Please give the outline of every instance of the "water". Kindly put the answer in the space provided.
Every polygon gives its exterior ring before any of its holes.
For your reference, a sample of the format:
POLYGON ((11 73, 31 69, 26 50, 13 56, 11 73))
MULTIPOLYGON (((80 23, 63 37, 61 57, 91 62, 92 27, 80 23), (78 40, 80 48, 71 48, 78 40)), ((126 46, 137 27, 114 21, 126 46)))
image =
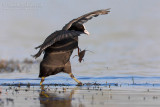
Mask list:
MULTIPOLYGON (((123 91, 128 95, 122 98, 127 98, 133 90, 129 90, 134 87, 140 93, 145 94, 146 96, 139 96, 136 92, 135 95, 142 100, 148 98, 144 104, 148 104, 147 102, 151 101, 150 106, 156 106, 157 102, 156 97, 152 94, 148 96, 142 91, 149 89, 153 89, 153 92, 158 93, 155 89, 159 89, 160 84, 160 72, 159 74, 160 66, 160 52, 159 48, 160 44, 160 15, 158 14, 160 9, 160 1, 156 0, 136 0, 132 1, 124 0, 107 0, 97 1, 93 0, 83 1, 85 0, 77 1, 71 0, 67 2, 62 1, 40 0, 13 0, 15 1, 7 0, 0 0, 0 5, 0 59, 9 60, 11 59, 23 61, 25 58, 32 59, 31 55, 35 54, 38 51, 33 48, 42 43, 47 36, 53 32, 62 28, 67 23, 74 18, 78 17, 88 12, 100 9, 111 8, 111 12, 107 15, 97 17, 86 23, 85 25, 91 36, 83 35, 79 37, 79 45, 81 49, 86 49, 94 52, 95 53, 86 52, 83 63, 78 63, 77 57, 73 58, 72 57, 77 54, 77 50, 75 50, 71 58, 72 67, 72 71, 76 78, 86 84, 89 83, 99 83, 102 88, 106 87, 110 84, 112 90, 113 88, 119 92, 123 91)), ((0 73, 0 84, 5 89, 1 89, 5 92, 6 85, 15 85, 22 84, 26 87, 29 82, 31 86, 39 87, 40 78, 38 78, 39 68, 39 62, 31 65, 26 69, 21 72, 5 73, 0 73)), ((47 78, 44 83, 46 85, 51 84, 55 89, 54 84, 66 84, 70 87, 75 87, 76 83, 66 74, 61 73, 47 78)), ((115 100, 110 100, 108 104, 113 104, 118 101, 127 102, 134 105, 137 100, 128 101, 130 100, 121 100, 120 98, 115 100)), ((104 106, 107 104, 102 101, 98 106, 104 106)), ((3 92, 2 100, 4 101, 6 97, 3 92)), ((38 100, 39 92, 35 94, 38 100)), ((82 89, 79 89, 80 93, 84 93, 82 89)), ((144 106, 141 102, 140 104, 135 106, 144 106)), ((43 55, 38 59, 38 61, 42 59, 43 55)), ((88 86, 85 84, 84 88, 88 86)), ((89 103, 86 101, 85 105, 89 103)), ((10 99, 12 96, 10 93, 10 99)), ((117 102, 114 106, 117 106, 117 102)), ((104 97, 97 97, 100 98, 104 97)))
POLYGON ((25 104, 25 106, 30 107, 34 106, 35 107, 46 107, 50 106, 59 107, 63 106, 64 107, 97 107, 97 106, 101 107, 105 107, 106 105, 110 106, 119 107, 129 106, 134 107, 145 107, 146 105, 154 107, 158 107, 159 105, 159 95, 157 95, 158 89, 139 89, 137 90, 136 88, 132 89, 115 89, 105 89, 100 87, 98 88, 96 87, 92 88, 90 87, 86 88, 76 87, 72 88, 64 87, 65 88, 59 87, 49 87, 44 90, 46 91, 44 91, 39 88, 34 87, 26 88, 23 87, 19 88, 11 87, 9 89, 8 87, 6 93, 2 94, 4 99, 0 99, 0 103, 2 107, 5 106, 11 107, 15 106, 17 107, 21 106, 25 104))

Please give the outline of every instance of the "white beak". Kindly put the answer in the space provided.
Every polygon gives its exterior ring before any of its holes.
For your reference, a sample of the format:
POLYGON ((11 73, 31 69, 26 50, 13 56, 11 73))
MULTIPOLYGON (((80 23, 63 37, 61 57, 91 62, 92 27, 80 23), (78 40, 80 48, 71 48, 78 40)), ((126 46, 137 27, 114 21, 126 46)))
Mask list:
POLYGON ((85 28, 84 33, 88 35, 90 34, 85 28))

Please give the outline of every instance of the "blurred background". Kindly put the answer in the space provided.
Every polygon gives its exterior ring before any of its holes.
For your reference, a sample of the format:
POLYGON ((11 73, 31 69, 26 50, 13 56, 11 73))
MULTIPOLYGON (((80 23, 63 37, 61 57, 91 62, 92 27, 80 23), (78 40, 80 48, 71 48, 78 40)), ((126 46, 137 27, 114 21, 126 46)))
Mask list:
MULTIPOLYGON (((155 76, 160 76, 159 70, 160 68, 160 35, 160 13, 159 15, 160 7, 160 0, 86 0, 79 0, 81 1, 70 0, 66 1, 62 0, 1 0, 0 3, 0 59, 10 60, 11 59, 18 60, 22 60, 26 58, 35 60, 29 55, 36 54, 38 50, 33 49, 42 43, 46 37, 52 33, 56 30, 60 30, 64 25, 74 18, 76 18, 86 13, 100 9, 111 8, 111 12, 107 15, 100 16, 89 21, 85 25, 87 29, 90 33, 90 36, 85 35, 79 36, 79 45, 81 49, 87 49, 95 53, 86 52, 86 56, 84 58, 84 62, 78 64, 78 58, 71 58, 72 66, 73 71, 78 72, 83 75, 89 71, 91 75, 101 76, 103 74, 108 76, 119 75, 132 75, 155 76)), ((38 71, 37 66, 36 71, 36 75, 38 71)), ((75 51, 73 55, 77 54, 75 51)), ((41 54, 40 60, 43 56, 41 54)))

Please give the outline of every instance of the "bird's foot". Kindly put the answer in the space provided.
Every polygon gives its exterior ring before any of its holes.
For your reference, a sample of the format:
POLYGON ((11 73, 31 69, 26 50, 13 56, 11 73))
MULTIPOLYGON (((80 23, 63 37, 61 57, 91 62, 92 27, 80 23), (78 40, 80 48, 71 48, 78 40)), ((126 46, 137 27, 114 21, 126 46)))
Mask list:
POLYGON ((83 86, 84 84, 80 82, 81 83, 79 83, 75 86, 83 86))

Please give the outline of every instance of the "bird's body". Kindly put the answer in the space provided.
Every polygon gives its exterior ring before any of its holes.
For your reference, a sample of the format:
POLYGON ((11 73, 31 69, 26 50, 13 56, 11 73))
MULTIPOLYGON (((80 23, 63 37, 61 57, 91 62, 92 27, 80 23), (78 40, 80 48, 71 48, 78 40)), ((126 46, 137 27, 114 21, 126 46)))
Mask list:
POLYGON ((41 77, 41 85, 44 80, 44 78, 48 76, 58 74, 56 73, 64 72, 69 74, 71 78, 73 78, 77 83, 82 85, 82 83, 75 78, 71 71, 70 57, 72 53, 75 48, 78 48, 78 36, 80 36, 80 34, 88 34, 89 36, 89 32, 86 30, 84 25, 83 24, 94 17, 96 17, 99 15, 108 14, 109 10, 110 9, 106 9, 102 10, 98 10, 84 15, 72 20, 63 27, 62 30, 56 31, 47 37, 43 43, 44 44, 39 45, 36 49, 40 48, 38 52, 38 53, 33 56, 34 57, 36 58, 40 56, 42 52, 45 52, 45 54, 41 63, 40 64, 40 72, 39 77, 41 77))
POLYGON ((74 49, 78 47, 78 37, 75 37, 73 40, 72 38, 65 40, 67 39, 60 41, 62 42, 57 42, 57 43, 51 46, 45 50, 45 54, 43 59, 41 63, 40 64, 40 72, 39 77, 46 77, 52 75, 54 75, 60 72, 68 73, 72 73, 71 72, 70 57, 74 49))

